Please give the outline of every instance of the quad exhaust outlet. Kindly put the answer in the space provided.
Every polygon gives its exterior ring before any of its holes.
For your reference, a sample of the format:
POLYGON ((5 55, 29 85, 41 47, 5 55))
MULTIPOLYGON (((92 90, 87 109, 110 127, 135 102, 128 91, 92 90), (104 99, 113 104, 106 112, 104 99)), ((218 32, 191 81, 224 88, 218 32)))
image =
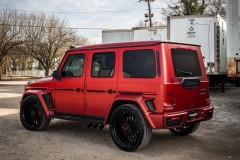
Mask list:
POLYGON ((104 127, 104 125, 102 124, 89 123, 88 125, 87 123, 87 127, 90 128, 92 127, 93 129, 100 128, 98 129, 103 129, 104 127))

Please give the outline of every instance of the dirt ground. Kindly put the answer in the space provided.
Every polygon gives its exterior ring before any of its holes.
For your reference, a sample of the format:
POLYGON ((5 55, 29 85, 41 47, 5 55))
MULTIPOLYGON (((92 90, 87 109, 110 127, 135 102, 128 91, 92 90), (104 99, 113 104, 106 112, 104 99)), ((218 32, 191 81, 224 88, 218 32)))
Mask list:
POLYGON ((210 92, 212 104, 215 108, 212 121, 202 122, 199 129, 192 135, 184 137, 176 137, 167 130, 160 130, 154 131, 150 144, 141 150, 131 153, 122 151, 116 147, 112 141, 108 130, 108 126, 102 130, 96 129, 88 129, 84 123, 60 120, 54 119, 50 124, 47 130, 38 132, 34 132, 24 129, 19 120, 19 102, 23 89, 23 85, 25 81, 10 82, 6 81, 0 82, 0 160, 14 159, 24 159, 53 160, 58 159, 62 160, 75 159, 83 160, 94 159, 129 159, 133 160, 137 159, 180 160, 190 160, 194 159, 201 160, 224 160, 228 159, 235 160, 240 160, 240 88, 230 87, 226 87, 226 93, 221 93, 219 88, 211 89, 210 92))

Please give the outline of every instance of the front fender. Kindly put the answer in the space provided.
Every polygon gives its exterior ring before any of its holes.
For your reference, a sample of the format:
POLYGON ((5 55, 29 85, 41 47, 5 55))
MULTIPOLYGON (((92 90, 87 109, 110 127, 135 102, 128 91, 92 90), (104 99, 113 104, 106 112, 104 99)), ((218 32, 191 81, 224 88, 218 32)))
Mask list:
POLYGON ((20 103, 20 108, 22 104, 22 101, 27 97, 31 95, 33 95, 37 96, 41 103, 45 113, 48 118, 53 116, 54 115, 54 111, 53 110, 49 110, 44 100, 43 95, 48 93, 50 93, 43 90, 27 90, 23 95, 21 100, 20 103))

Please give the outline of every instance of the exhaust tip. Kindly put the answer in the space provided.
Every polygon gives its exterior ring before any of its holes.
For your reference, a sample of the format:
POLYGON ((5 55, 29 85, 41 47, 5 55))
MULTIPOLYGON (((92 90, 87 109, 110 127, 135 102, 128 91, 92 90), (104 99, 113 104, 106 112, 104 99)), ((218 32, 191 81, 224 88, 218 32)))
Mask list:
POLYGON ((93 126, 93 125, 94 124, 90 123, 88 124, 87 125, 88 129, 89 128, 93 126))
POLYGON ((104 127, 104 125, 102 123, 99 127, 99 129, 103 129, 104 127))
POLYGON ((96 129, 98 126, 98 124, 93 124, 93 128, 96 129))

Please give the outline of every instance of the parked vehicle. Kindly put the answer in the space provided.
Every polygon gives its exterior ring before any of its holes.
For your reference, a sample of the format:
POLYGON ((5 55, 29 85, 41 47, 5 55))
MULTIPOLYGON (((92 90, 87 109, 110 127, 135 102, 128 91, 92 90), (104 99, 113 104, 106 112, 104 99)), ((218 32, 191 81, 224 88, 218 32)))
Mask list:
POLYGON ((167 39, 167 27, 165 26, 157 26, 155 27, 137 27, 133 28, 133 41, 140 41, 153 40, 157 40, 166 41, 167 39))
POLYGON ((168 18, 168 39, 172 41, 179 42, 201 45, 201 48, 204 61, 204 65, 206 69, 207 74, 209 78, 209 82, 212 86, 221 84, 224 92, 224 83, 227 77, 227 42, 226 38, 227 34, 226 33, 227 29, 225 20, 218 15, 217 16, 203 15, 197 15, 192 16, 173 16, 168 18))
POLYGON ((132 41, 133 37, 132 29, 116 29, 112 30, 103 30, 102 33, 102 43, 110 43, 123 42, 127 42, 132 41))
POLYGON ((108 125, 113 142, 121 149, 127 151, 133 151, 141 148, 148 144, 151 138, 152 129, 168 129, 174 134, 180 136, 185 136, 194 132, 199 126, 200 122, 211 119, 213 115, 213 108, 210 104, 208 85, 208 79, 205 71, 204 64, 199 46, 194 45, 157 41, 145 41, 141 42, 135 42, 104 44, 69 49, 63 59, 58 69, 53 72, 53 78, 45 78, 32 83, 27 84, 22 98, 20 110, 20 118, 23 126, 29 130, 41 130, 46 128, 52 118, 84 121, 89 122, 89 126, 102 128, 106 125, 108 125))
POLYGON ((228 48, 227 49, 227 57, 228 63, 227 67, 228 75, 236 85, 238 87, 240 87, 240 17, 240 1, 238 0, 234 0, 230 1, 226 1, 227 5, 227 26, 228 30, 227 41, 228 48))
POLYGON ((108 30, 103 30, 102 33, 102 43, 114 43, 119 42, 138 41, 157 40, 166 41, 167 39, 167 27, 165 26, 159 26, 155 27, 135 27, 131 29, 126 29, 108 30))

